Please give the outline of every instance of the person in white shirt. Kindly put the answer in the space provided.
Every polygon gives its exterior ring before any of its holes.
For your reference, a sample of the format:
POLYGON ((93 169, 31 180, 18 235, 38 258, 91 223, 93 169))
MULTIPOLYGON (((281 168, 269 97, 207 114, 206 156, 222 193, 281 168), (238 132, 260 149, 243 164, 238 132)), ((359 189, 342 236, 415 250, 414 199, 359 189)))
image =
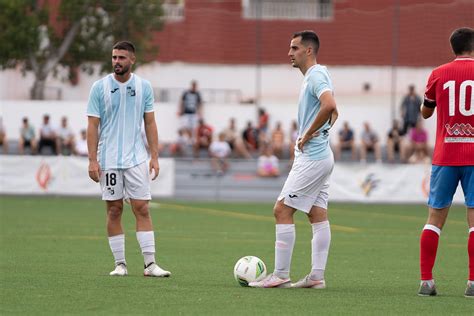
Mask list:
POLYGON ((58 141, 57 135, 53 127, 50 122, 50 117, 47 113, 43 117, 43 124, 40 128, 40 137, 38 149, 38 154, 42 154, 44 148, 49 147, 54 155, 57 155, 59 150, 58 141))
POLYGON ((79 156, 88 156, 87 140, 87 136, 86 131, 84 128, 80 133, 81 137, 75 142, 74 153, 79 156))
POLYGON ((228 157, 229 157, 232 151, 229 144, 225 141, 225 137, 226 137, 225 133, 221 132, 218 136, 218 140, 212 142, 209 148, 209 154, 211 158, 211 164, 214 170, 218 174, 222 174, 226 172, 229 167, 228 157))
POLYGON ((334 165, 334 158, 329 143, 329 131, 338 116, 336 104, 333 95, 333 85, 327 68, 317 63, 316 57, 320 44, 318 36, 312 31, 304 31, 293 34, 288 55, 293 67, 298 68, 304 76, 298 104, 298 136, 295 148, 295 159, 287 179, 275 204, 273 212, 276 221, 275 230, 275 270, 262 280, 248 283, 250 287, 265 288, 309 288, 322 289, 326 287, 324 274, 330 246, 331 233, 327 214, 329 181, 334 165), (311 272, 296 283, 291 283, 290 276, 290 268, 296 234, 294 222, 294 214, 297 210, 305 212, 312 227, 313 237, 311 244, 311 272))
POLYGON ((70 155, 74 150, 74 134, 72 130, 68 125, 68 121, 67 117, 62 117, 61 120, 61 124, 57 131, 59 146, 59 153, 65 155, 70 155))
POLYGON ((109 275, 116 276, 124 276, 128 274, 125 258, 125 237, 121 223, 123 208, 123 200, 129 200, 136 220, 136 234, 144 259, 144 276, 167 277, 172 274, 156 265, 154 232, 149 210, 149 202, 151 198, 150 177, 154 180, 159 175, 158 146, 158 134, 154 111, 154 99, 151 83, 130 72, 136 59, 134 45, 126 40, 114 44, 112 52, 112 65, 115 72, 95 82, 92 87, 87 108, 88 123, 87 138, 89 162, 89 177, 96 182, 100 182, 102 193, 102 199, 106 201, 107 211, 107 228, 109 239, 109 244, 115 260, 115 268, 109 275), (143 123, 151 159, 147 164, 148 154, 141 133, 143 123))

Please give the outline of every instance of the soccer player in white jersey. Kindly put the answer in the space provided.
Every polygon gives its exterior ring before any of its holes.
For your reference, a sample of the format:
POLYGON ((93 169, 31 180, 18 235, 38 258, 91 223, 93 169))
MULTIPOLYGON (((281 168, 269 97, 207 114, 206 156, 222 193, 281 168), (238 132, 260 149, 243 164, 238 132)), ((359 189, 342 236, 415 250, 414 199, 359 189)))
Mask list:
POLYGON ((154 232, 149 212, 150 188, 150 175, 154 181, 159 173, 158 148, 158 135, 153 106, 154 102, 152 89, 149 82, 132 73, 132 67, 135 62, 135 46, 126 40, 114 44, 112 52, 112 64, 114 73, 110 74, 93 84, 90 94, 87 111, 88 118, 87 139, 89 158, 89 176, 94 182, 99 182, 102 190, 102 199, 106 201, 107 215, 107 227, 109 244, 115 260, 115 268, 109 275, 116 276, 127 276, 127 267, 125 257, 125 238, 121 223, 124 199, 129 200, 136 219, 136 234, 144 259, 144 276, 167 277, 172 274, 156 265, 154 232), (144 125, 150 152, 150 160, 147 166, 148 155, 141 134, 141 125, 144 125))
POLYGON ((250 287, 269 288, 277 287, 311 288, 322 289, 326 287, 324 275, 330 245, 331 235, 327 213, 329 178, 332 172, 334 164, 333 154, 329 145, 329 130, 337 118, 338 113, 333 95, 333 87, 326 67, 317 64, 316 57, 319 47, 319 37, 312 31, 303 31, 294 34, 290 44, 289 56, 293 67, 300 69, 304 76, 303 84, 300 92, 298 110, 298 137, 295 149, 295 160, 287 179, 273 209, 276 222, 275 265, 274 272, 261 281, 249 283, 250 287), (312 264, 311 273, 292 285, 289 276, 292 256, 295 240, 295 227, 293 217, 296 210, 301 210, 307 215, 312 227, 313 237, 311 242, 312 258, 312 264))

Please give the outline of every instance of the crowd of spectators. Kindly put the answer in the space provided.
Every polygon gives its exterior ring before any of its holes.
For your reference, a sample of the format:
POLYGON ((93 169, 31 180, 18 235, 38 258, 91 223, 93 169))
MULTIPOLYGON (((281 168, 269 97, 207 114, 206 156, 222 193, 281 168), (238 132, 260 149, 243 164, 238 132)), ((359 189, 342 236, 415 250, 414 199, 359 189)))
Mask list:
MULTIPOLYGON (((396 162, 405 163, 429 163, 431 154, 428 142, 428 132, 424 126, 420 114, 421 98, 416 94, 414 85, 409 85, 408 92, 402 101, 400 110, 402 123, 397 119, 393 120, 392 125, 387 132, 385 144, 387 162, 392 163, 396 162)), ((336 160, 343 160, 342 153, 346 151, 350 151, 350 158, 345 160, 354 161, 367 162, 367 154, 373 154, 374 160, 378 162, 382 161, 383 157, 383 141, 371 127, 369 122, 364 122, 359 143, 353 130, 348 121, 344 121, 342 129, 338 133, 338 141, 334 145, 335 156, 336 160)))
MULTIPOLYGON (((86 130, 80 130, 78 139, 68 124, 68 117, 62 117, 60 121, 59 127, 56 128, 52 122, 49 115, 45 114, 42 119, 42 123, 38 130, 31 124, 28 117, 23 117, 20 124, 19 131, 19 138, 17 144, 17 153, 21 155, 27 154, 34 155, 72 155, 87 156, 86 130)), ((3 123, 0 117, 0 143, 4 154, 10 153, 9 147, 9 143, 3 123)))
MULTIPOLYGON (((202 114, 203 102, 196 81, 192 81, 189 89, 183 92, 178 108, 180 120, 176 140, 168 144, 161 144, 160 149, 165 156, 194 158, 192 159, 210 158, 212 167, 215 172, 221 174, 226 172, 231 158, 258 159, 257 175, 264 177, 274 177, 280 174, 279 161, 283 159, 292 162, 294 154, 293 150, 298 136, 298 127, 296 121, 292 121, 290 128, 286 132, 281 122, 272 122, 269 113, 263 108, 258 109, 255 122, 249 120, 241 131, 237 127, 237 119, 231 116, 227 128, 217 131, 207 123, 202 114)), ((356 129, 350 125, 349 121, 344 121, 332 146, 336 160, 341 160, 365 163, 369 160, 377 162, 426 163, 430 160, 430 149, 428 143, 428 134, 420 118, 419 107, 421 99, 415 92, 414 86, 409 86, 408 92, 401 104, 401 120, 395 119, 384 137, 379 136, 367 120, 356 129), (361 131, 356 135, 355 130, 361 131)), ((62 117, 56 129, 49 115, 44 114, 41 127, 37 131, 26 116, 21 120, 18 154, 38 154, 87 156, 86 130, 81 130, 77 137, 68 124, 68 117, 62 117)), ((0 145, 4 154, 9 152, 8 140, 2 120, 0 116, 0 145)))

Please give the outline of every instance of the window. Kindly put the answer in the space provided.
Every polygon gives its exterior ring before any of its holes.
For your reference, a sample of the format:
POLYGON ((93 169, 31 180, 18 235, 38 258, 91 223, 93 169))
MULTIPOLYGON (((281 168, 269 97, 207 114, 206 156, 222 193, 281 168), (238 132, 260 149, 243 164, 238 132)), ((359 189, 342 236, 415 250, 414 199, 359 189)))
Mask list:
POLYGON ((162 6, 163 10, 163 15, 166 21, 175 21, 182 20, 184 17, 184 10, 185 0, 163 0, 162 6))
POLYGON ((292 20, 329 20, 333 18, 333 0, 242 0, 243 16, 248 19, 258 19, 271 20, 275 19, 292 20))

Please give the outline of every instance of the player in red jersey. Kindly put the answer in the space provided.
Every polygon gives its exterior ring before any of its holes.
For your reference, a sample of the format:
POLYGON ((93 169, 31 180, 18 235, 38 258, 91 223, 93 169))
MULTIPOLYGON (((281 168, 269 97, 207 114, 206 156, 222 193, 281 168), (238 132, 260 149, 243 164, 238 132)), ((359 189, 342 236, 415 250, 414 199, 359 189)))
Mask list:
POLYGON ((451 46, 456 57, 454 61, 443 65, 433 70, 428 80, 423 104, 421 106, 421 115, 426 119, 432 116, 436 107, 437 115, 437 122, 436 141, 433 155, 429 198, 428 202, 429 210, 428 219, 420 238, 420 259, 421 281, 419 296, 436 296, 436 289, 432 274, 432 270, 435 262, 439 236, 446 220, 453 196, 460 181, 463 190, 467 209, 467 218, 469 229, 468 245, 469 265, 469 273, 465 297, 474 298, 474 29, 468 28, 461 28, 454 31, 450 38, 451 46))

